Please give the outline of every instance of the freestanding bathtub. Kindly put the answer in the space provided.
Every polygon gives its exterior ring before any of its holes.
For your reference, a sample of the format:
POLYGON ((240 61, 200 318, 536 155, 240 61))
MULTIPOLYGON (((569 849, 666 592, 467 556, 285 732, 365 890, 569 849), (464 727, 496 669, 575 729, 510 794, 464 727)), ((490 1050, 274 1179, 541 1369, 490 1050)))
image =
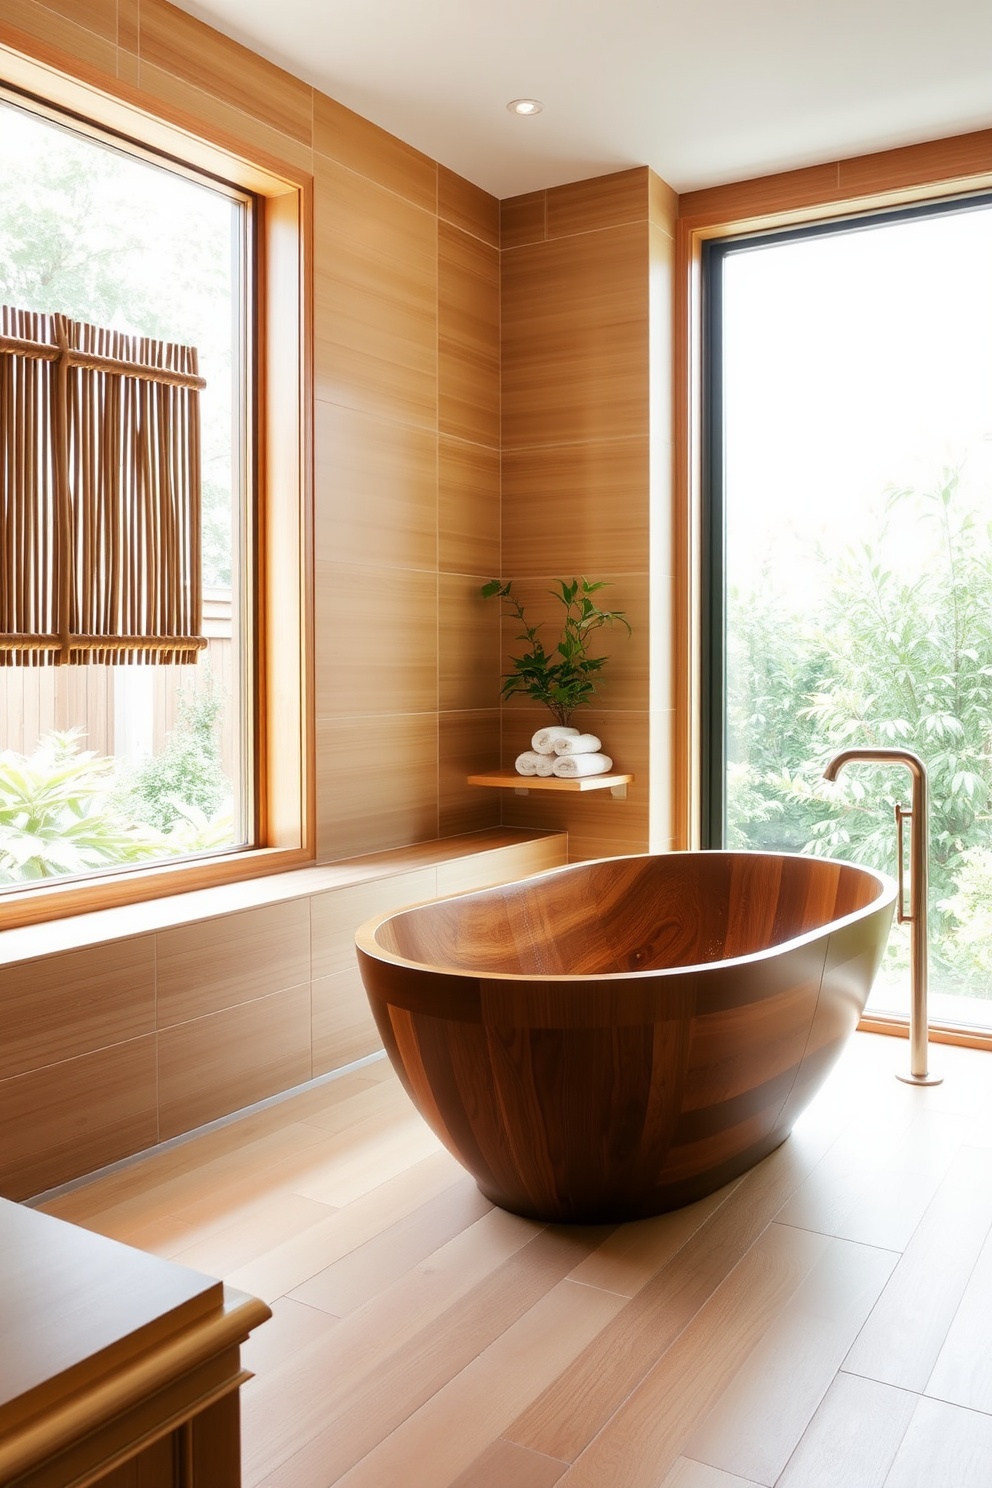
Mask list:
POLYGON ((779 1145, 830 1069, 863 1009, 890 927, 896 885, 881 874, 847 863, 785 854, 703 852, 607 859, 556 869, 520 882, 418 906, 367 922, 356 935, 362 977, 388 1055, 418 1110, 496 1204, 526 1216, 557 1222, 607 1222, 648 1216, 698 1199, 741 1173, 779 1145))

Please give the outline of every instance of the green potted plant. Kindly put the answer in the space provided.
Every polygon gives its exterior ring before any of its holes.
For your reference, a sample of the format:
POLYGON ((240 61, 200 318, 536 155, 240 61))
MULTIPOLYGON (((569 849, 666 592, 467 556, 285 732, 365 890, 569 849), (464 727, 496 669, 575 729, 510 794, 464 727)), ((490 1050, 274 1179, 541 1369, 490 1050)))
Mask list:
POLYGON ((548 651, 539 636, 541 625, 531 625, 527 620, 522 603, 512 591, 512 581, 491 580, 480 589, 484 597, 500 597, 520 622, 522 629, 516 639, 527 643, 528 650, 512 659, 513 671, 504 675, 501 694, 505 699, 520 692, 546 707, 560 727, 569 727, 574 710, 593 701, 595 692, 602 684, 601 672, 609 658, 605 656, 590 656, 588 648, 593 635, 604 626, 622 625, 631 635, 631 628, 623 611, 601 609, 592 597, 609 584, 604 581, 595 582, 574 578, 570 583, 559 579, 554 589, 547 591, 561 605, 564 612, 559 638, 548 651))

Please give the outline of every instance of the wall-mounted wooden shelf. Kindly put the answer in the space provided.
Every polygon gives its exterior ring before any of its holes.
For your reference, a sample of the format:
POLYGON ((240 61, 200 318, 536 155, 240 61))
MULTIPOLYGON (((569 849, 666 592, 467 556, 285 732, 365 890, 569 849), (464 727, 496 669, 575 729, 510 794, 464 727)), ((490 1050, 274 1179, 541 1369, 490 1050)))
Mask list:
POLYGON ((614 799, 626 799, 627 785, 634 780, 633 774, 612 773, 569 779, 550 777, 522 776, 510 767, 467 777, 467 783, 484 787, 513 788, 516 794, 527 795, 531 789, 542 790, 574 792, 609 789, 614 799))

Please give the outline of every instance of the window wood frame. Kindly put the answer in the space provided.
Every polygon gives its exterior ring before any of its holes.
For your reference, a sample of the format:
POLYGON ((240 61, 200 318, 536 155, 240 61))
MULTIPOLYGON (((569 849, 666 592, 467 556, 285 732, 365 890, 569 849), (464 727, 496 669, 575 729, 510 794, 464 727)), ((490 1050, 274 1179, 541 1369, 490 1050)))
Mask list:
POLYGON ((257 238, 252 305, 256 359, 254 407, 249 406, 249 438, 253 439, 257 490, 254 506, 255 583, 252 596, 254 733, 252 760, 256 845, 208 857, 100 873, 89 879, 60 880, 0 892, 0 930, 217 886, 306 866, 315 858, 314 755, 312 656, 312 355, 313 175, 257 152, 162 104, 150 109, 134 88, 90 75, 85 65, 31 40, 30 53, 0 44, 0 84, 13 99, 51 109, 82 132, 117 136, 123 145, 155 152, 168 165, 254 194, 257 238))

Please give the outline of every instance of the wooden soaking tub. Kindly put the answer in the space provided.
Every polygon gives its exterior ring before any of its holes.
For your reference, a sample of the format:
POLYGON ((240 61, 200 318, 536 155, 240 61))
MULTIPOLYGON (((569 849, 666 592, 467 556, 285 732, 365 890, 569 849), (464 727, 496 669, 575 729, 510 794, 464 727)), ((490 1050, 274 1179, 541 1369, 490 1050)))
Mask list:
POLYGON ((735 1177, 779 1145, 830 1069, 863 1009, 890 927, 896 885, 876 872, 841 862, 781 854, 708 852, 607 859, 553 870, 524 881, 408 909, 368 921, 356 935, 362 977, 389 1057, 418 1110, 494 1202, 517 1213, 549 1221, 606 1222, 647 1216, 696 1200, 735 1177))

